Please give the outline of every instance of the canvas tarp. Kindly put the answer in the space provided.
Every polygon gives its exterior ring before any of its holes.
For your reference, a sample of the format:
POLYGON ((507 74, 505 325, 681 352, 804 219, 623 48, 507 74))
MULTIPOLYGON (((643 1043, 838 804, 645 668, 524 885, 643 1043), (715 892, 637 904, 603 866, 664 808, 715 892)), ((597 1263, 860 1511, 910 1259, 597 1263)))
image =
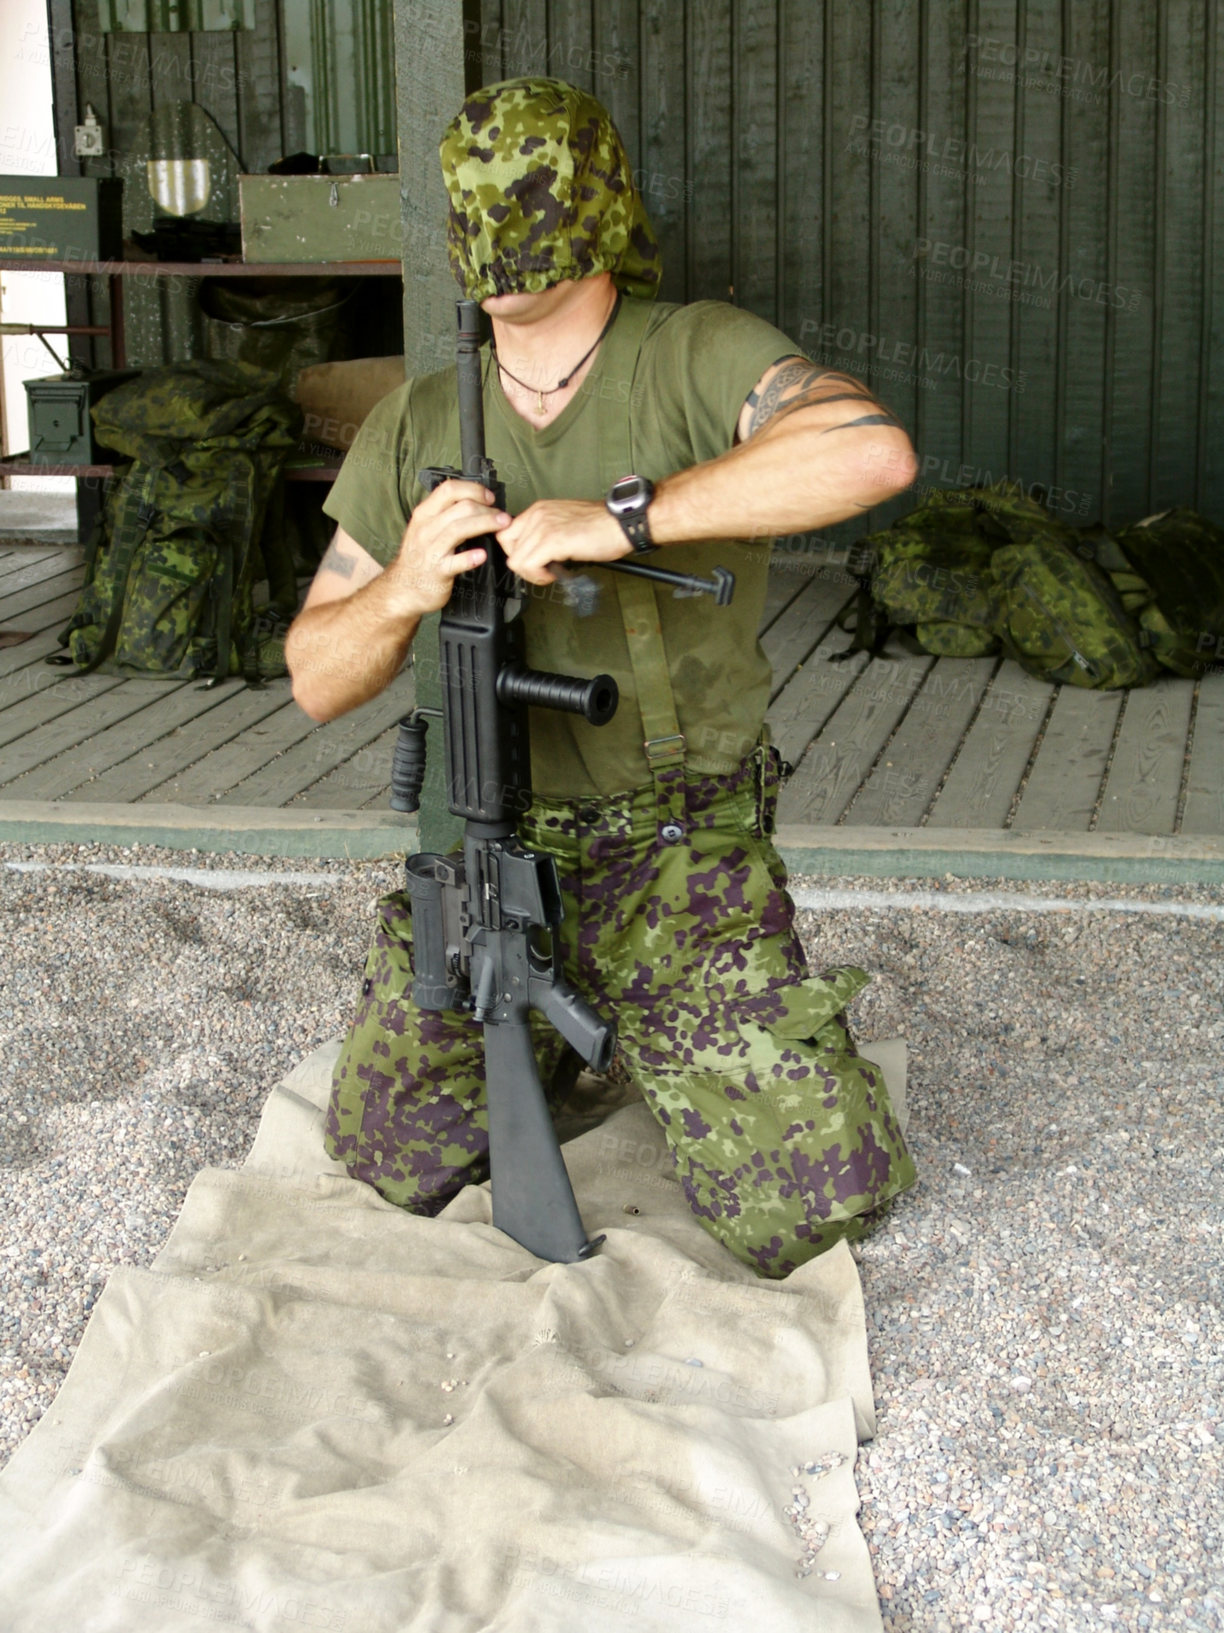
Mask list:
MULTIPOLYGON (((744 1269, 690 1216, 657 1125, 639 1102, 565 1146, 585 1225, 608 1240, 581 1265, 545 1265, 491 1226, 489 1187, 467 1187, 436 1220, 407 1215, 343 1174, 321 1151, 321 1112, 338 1043, 312 1054, 269 1098, 254 1149, 242 1170, 204 1170, 192 1184, 176 1227, 152 1267, 113 1273, 57 1399, 0 1477, 0 1621, 9 1633, 181 1633, 228 1626, 268 1633, 447 1633, 771 1628, 772 1633, 869 1633, 882 1627, 865 1543, 856 1523, 855 1449, 874 1427, 862 1299, 855 1262, 844 1244, 777 1284, 744 1269)), ((904 1050, 896 1044, 866 1048, 902 1090, 904 1050)))

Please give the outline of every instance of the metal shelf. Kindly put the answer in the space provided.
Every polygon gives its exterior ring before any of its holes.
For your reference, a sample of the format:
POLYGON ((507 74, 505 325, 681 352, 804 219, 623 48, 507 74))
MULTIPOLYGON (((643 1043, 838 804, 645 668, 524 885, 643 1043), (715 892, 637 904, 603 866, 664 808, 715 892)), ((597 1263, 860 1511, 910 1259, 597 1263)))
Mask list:
MULTIPOLYGON (((117 468, 114 464, 68 465, 32 464, 27 456, 16 455, 0 460, 0 477, 19 476, 94 478, 110 478, 117 468)), ((282 472, 287 481, 306 482, 333 482, 339 472, 339 466, 330 466, 307 464, 296 466, 287 463, 282 472)))
MULTIPOLYGON (((104 261, 40 260, 0 255, 0 272, 48 272, 70 276, 105 276, 109 281, 110 324, 94 331, 111 337, 112 368, 126 367, 126 352, 121 278, 144 278, 152 280, 173 276, 197 278, 274 276, 287 277, 403 277, 401 260, 354 261, 297 263, 259 263, 225 260, 190 262, 168 262, 115 259, 104 261)), ((111 477, 115 468, 111 463, 80 466, 32 465, 26 455, 0 459, 0 478, 15 476, 66 476, 81 479, 111 477)), ((339 466, 306 465, 284 468, 285 480, 297 482, 332 482, 338 474, 339 466)))
POLYGON ((401 260, 351 261, 300 263, 254 263, 233 261, 169 262, 126 260, 94 261, 54 261, 0 256, 0 271, 46 271, 68 275, 90 275, 113 277, 158 277, 174 275, 192 277, 235 276, 402 276, 401 260))
POLYGON ((299 277, 334 275, 358 277, 377 276, 403 276, 400 260, 302 263, 252 263, 237 261, 165 262, 115 259, 107 261, 32 260, 20 257, 0 256, 0 272, 47 272, 66 275, 103 276, 109 279, 110 324, 99 332, 110 334, 112 367, 120 369, 127 365, 121 277, 156 279, 172 276, 199 278, 214 276, 276 276, 299 277))

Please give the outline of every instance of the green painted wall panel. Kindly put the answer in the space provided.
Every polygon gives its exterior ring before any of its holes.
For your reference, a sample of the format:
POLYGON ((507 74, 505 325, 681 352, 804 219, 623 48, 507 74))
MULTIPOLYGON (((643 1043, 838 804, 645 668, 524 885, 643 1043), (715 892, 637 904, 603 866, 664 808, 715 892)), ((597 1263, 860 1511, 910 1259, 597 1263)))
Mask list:
MULTIPOLYGON (((869 331, 879 338, 875 346, 879 372, 873 386, 882 400, 917 434, 916 419, 920 389, 913 369, 887 360, 901 348, 902 357, 919 333, 918 285, 913 273, 926 172, 918 171, 913 182, 908 171, 889 165, 877 165, 872 176, 869 331)), ((907 0, 875 0, 872 105, 889 107, 907 130, 922 129, 919 17, 907 0)))
MULTIPOLYGON (((1224 20, 1217 5, 1209 10, 1208 31, 1204 56, 1204 84, 1207 104, 1205 146, 1207 158, 1206 208, 1203 213, 1204 300, 1201 393, 1198 409, 1198 463, 1203 491, 1224 496, 1224 345, 1224 20)), ((1217 518, 1224 504, 1218 501, 1217 518)))
MULTIPOLYGON (((1156 279, 1158 202, 1153 196, 1154 161, 1162 122, 1161 105, 1151 97, 1121 94, 1111 97, 1109 109, 1110 141, 1114 176, 1110 268, 1111 284, 1123 303, 1112 319, 1111 347, 1105 384, 1107 434, 1102 477, 1112 513, 1128 519, 1149 512, 1151 419, 1159 339, 1156 279)), ((1110 66, 1121 82, 1123 63, 1158 63, 1160 28, 1157 8, 1138 7, 1128 12, 1125 29, 1115 27, 1110 66)))
MULTIPOLYGON (((643 137, 652 141, 648 168, 664 176, 683 175, 682 205, 667 209, 668 234, 664 239, 664 297, 671 300, 729 299, 734 285, 734 238, 731 211, 733 165, 732 138, 733 108, 731 0, 691 0, 682 8, 683 31, 653 26, 651 42, 653 78, 661 87, 661 103, 643 107, 643 137)), ((644 15, 669 19, 682 9, 664 0, 644 0, 644 15)))
POLYGON ((778 0, 741 0, 732 10, 733 169, 732 178, 733 283, 737 302, 776 323, 778 315, 778 246, 782 227, 776 199, 779 180, 777 129, 779 100, 777 46, 778 0))
MULTIPOLYGON (((1012 304, 987 291, 986 281, 974 274, 965 293, 966 322, 963 348, 957 360, 937 363, 931 372, 938 393, 963 394, 964 460, 972 466, 993 473, 1009 470, 1009 427, 1021 383, 1008 363, 1012 356, 1012 304)), ((970 82, 966 128, 968 151, 964 165, 969 229, 965 243, 975 268, 1007 267, 1011 258, 1018 167, 1026 157, 1017 146, 1017 107, 1015 97, 998 95, 992 82, 974 75, 970 82)), ((1021 48, 1016 7, 1007 0, 979 0, 974 21, 981 37, 998 42, 1001 54, 1010 55, 1021 48)))
MULTIPOLYGON (((1010 257, 986 270, 992 300, 1011 311, 1012 347, 1017 375, 1023 374, 1025 389, 1017 394, 1009 425, 1007 476, 1028 486, 1056 465, 1059 333, 1059 301, 1050 284, 1056 282, 1060 253, 1059 187, 1046 185, 1047 208, 1014 211, 1010 257)), ((1062 156, 1062 99, 1049 94, 1039 81, 1017 87, 1017 149, 1022 155, 1062 156)), ((1020 42, 1024 52, 1056 57, 1061 38, 1061 0, 1030 0, 1021 18, 1020 42)), ((1070 520, 1090 520, 1078 514, 1062 492, 1058 512, 1070 520)))
MULTIPOLYGON (((1056 451, 1055 482, 1068 490, 1089 492, 1094 516, 1102 511, 1102 469, 1106 308, 1099 298, 1108 282, 1108 225, 1111 202, 1111 154, 1106 103, 1095 94, 1085 98, 1067 98, 1063 116, 1065 176, 1056 192, 1059 209, 1062 273, 1058 286, 1060 342, 1057 355, 1060 440, 1056 451)), ((1109 66, 1109 0, 1085 0, 1068 9, 1067 50, 1074 61, 1109 66)))
MULTIPOLYGON (((608 0, 484 0, 483 15, 502 29, 504 73, 595 63, 569 73, 614 105, 636 166, 668 194, 645 192, 665 247, 668 298, 731 298, 772 319, 823 360, 853 369, 908 420, 930 484, 1006 478, 1048 489, 1051 503, 1068 519, 1127 521, 1169 502, 1193 503, 1224 521, 1224 238, 1221 16, 1212 0, 814 0, 637 0, 608 0), (610 52, 629 53, 628 73, 611 79, 597 66, 610 52)), ((406 18, 418 0, 396 0, 406 18)))
POLYGON ((597 16, 592 37, 601 43, 594 58, 591 88, 604 102, 613 116, 629 151, 641 155, 641 116, 642 100, 640 35, 641 23, 638 0, 597 0, 597 16))
POLYGON ((780 101, 778 114, 787 132, 787 141, 780 145, 778 178, 779 258, 778 324, 799 341, 820 322, 823 281, 823 247, 825 239, 824 146, 824 29, 812 27, 808 0, 783 0, 779 14, 780 101))
MULTIPOLYGON (((873 195, 883 150, 873 125, 872 70, 872 14, 869 6, 847 5, 830 8, 827 31, 824 176, 826 190, 823 325, 808 349, 823 363, 843 366, 868 379, 879 365, 865 339, 872 333, 870 302, 873 232, 873 195)), ((813 27, 818 22, 820 8, 813 8, 813 27)))
MULTIPOLYGON (((962 286, 968 277, 970 190, 966 184, 966 155, 956 146, 967 126, 969 90, 963 21, 951 7, 932 6, 910 18, 918 39, 918 130, 931 133, 912 183, 917 200, 918 232, 910 253, 911 267, 881 268, 879 276, 914 281, 916 298, 912 339, 916 356, 905 353, 884 367, 902 377, 913 376, 914 406, 910 428, 920 460, 920 484, 940 486, 955 479, 962 460, 964 407, 960 391, 939 390, 938 380, 918 362, 924 349, 935 355, 963 355, 966 339, 966 302, 962 286)), ((877 381, 881 392, 893 384, 887 373, 877 381)))
MULTIPOLYGON (((642 0, 639 52, 623 60, 628 75, 638 78, 639 114, 621 131, 661 244, 664 298, 684 298, 671 292, 691 287, 686 260, 690 201, 687 190, 685 87, 683 79, 676 74, 676 64, 685 61, 683 14, 666 0, 642 0)), ((622 104, 625 99, 619 76, 600 76, 593 89, 599 95, 614 87, 622 104)), ((628 35, 622 27, 615 36, 622 46, 628 35)))
MULTIPOLYGON (((502 76, 507 78, 548 73, 548 0, 503 0, 499 25, 502 76)), ((397 0, 397 16, 413 17, 413 5, 405 7, 402 0, 397 0)))
MULTIPOLYGON (((1188 105, 1174 118, 1166 108, 1156 180, 1160 239, 1157 371, 1152 412, 1153 426, 1150 495, 1153 508, 1184 502, 1186 493, 1194 486, 1199 452, 1197 436, 1191 431, 1193 409, 1200 400, 1204 309, 1203 216, 1207 98, 1204 72, 1207 0, 1184 0, 1179 6, 1162 8, 1161 59, 1164 79, 1188 90, 1188 105)), ((1218 0, 1212 0, 1211 10, 1218 11, 1218 0)))

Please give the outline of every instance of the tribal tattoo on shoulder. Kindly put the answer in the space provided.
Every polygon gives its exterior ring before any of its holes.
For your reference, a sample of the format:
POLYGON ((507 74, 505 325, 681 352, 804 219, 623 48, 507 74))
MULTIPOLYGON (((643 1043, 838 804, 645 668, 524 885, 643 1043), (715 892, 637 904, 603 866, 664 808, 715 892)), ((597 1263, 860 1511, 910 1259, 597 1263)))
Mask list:
POLYGON ((900 422, 874 399, 862 383, 851 375, 817 365, 798 356, 781 361, 776 372, 759 395, 755 390, 745 399, 751 411, 748 432, 750 436, 769 422, 783 417, 801 408, 845 401, 859 401, 869 406, 873 411, 824 429, 822 436, 866 425, 884 425, 900 428, 900 422))

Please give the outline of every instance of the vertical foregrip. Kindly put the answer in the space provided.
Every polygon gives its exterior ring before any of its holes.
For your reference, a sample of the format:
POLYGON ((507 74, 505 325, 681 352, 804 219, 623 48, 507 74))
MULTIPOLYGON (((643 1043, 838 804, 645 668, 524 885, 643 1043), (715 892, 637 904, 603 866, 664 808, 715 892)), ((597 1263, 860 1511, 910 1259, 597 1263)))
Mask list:
POLYGON ((539 1077, 528 1022, 521 1020, 485 1024, 484 1037, 494 1224, 539 1257, 555 1262, 574 1262, 587 1256, 590 1250, 539 1077))

